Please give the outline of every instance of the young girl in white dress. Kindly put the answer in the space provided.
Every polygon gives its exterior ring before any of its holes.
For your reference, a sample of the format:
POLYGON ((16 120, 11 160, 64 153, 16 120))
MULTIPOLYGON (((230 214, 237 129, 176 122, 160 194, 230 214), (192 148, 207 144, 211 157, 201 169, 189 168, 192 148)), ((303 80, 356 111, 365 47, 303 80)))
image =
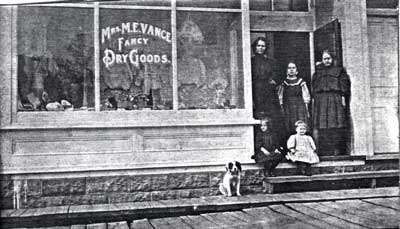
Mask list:
POLYGON ((290 136, 287 142, 287 147, 290 151, 286 156, 287 159, 297 164, 300 174, 303 175, 311 176, 311 164, 319 163, 319 158, 315 151, 316 151, 316 147, 314 141, 311 136, 305 134, 307 130, 307 125, 304 121, 300 120, 295 123, 296 130, 296 134, 290 136))

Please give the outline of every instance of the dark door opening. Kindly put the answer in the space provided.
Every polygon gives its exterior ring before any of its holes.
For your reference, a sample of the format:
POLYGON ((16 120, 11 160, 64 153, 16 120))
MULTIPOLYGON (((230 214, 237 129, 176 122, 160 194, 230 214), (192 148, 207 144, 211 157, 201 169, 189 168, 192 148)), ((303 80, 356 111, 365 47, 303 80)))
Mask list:
MULTIPOLYGON (((277 86, 280 85, 287 76, 287 68, 289 62, 293 62, 296 64, 298 72, 298 77, 302 78, 306 82, 309 89, 311 79, 310 58, 309 33, 291 32, 252 32, 251 35, 252 44, 259 37, 264 37, 266 41, 266 51, 265 53, 273 71, 274 79, 277 84, 273 87, 267 85, 265 90, 271 90, 271 92, 265 93, 263 87, 260 91, 258 82, 261 76, 255 76, 258 72, 253 72, 253 86, 252 90, 253 94, 253 115, 255 119, 260 119, 266 116, 260 115, 260 110, 266 114, 270 121, 271 128, 276 128, 275 131, 279 139, 279 145, 286 148, 286 142, 289 136, 294 133, 288 130, 284 115, 281 111, 278 100, 278 109, 273 110, 276 106, 269 104, 266 105, 262 102, 255 102, 254 99, 259 100, 272 101, 271 98, 264 98, 273 95, 278 96, 277 86), (272 110, 265 110, 269 108, 272 110), (280 113, 280 115, 275 114, 280 113)), ((256 138, 259 133, 260 126, 255 126, 254 135, 256 138)), ((252 64, 252 68, 258 68, 256 66, 252 64)), ((255 52, 251 54, 255 57, 255 52)), ((252 61, 256 59, 253 56, 252 61)))
POLYGON ((300 78, 301 77, 309 84, 311 78, 310 61, 309 33, 295 32, 251 32, 251 38, 253 42, 257 37, 264 37, 268 40, 267 49, 267 56, 275 60, 275 74, 282 80, 286 77, 286 73, 287 65, 289 61, 293 61, 296 63, 298 70, 300 78))

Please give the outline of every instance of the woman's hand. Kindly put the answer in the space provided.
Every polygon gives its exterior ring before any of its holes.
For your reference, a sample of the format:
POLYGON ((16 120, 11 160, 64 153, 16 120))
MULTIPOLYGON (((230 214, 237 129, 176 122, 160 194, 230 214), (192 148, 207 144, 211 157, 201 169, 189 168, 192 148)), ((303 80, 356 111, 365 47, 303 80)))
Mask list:
POLYGON ((269 156, 270 154, 270 152, 263 147, 262 146, 260 150, 265 154, 263 155, 269 156))
POLYGON ((346 107, 344 106, 346 106, 346 101, 344 96, 341 97, 342 102, 341 100, 342 104, 342 106, 346 107))

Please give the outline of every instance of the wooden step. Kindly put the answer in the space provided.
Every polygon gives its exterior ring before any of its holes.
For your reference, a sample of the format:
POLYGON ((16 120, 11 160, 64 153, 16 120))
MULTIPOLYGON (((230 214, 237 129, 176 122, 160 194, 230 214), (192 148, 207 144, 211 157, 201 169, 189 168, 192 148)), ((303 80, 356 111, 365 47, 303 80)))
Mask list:
POLYGON ((365 161, 366 160, 366 156, 361 155, 361 156, 344 155, 341 155, 337 156, 319 156, 321 162, 322 161, 354 161, 361 160, 365 161))
POLYGON ((286 176, 268 177, 264 179, 263 183, 266 193, 274 193, 274 184, 278 184, 300 182, 306 182, 323 181, 346 180, 367 179, 371 179, 371 189, 376 187, 376 178, 382 178, 399 177, 399 170, 381 170, 379 171, 368 171, 352 172, 340 173, 318 174, 310 176, 299 175, 293 176, 286 176))

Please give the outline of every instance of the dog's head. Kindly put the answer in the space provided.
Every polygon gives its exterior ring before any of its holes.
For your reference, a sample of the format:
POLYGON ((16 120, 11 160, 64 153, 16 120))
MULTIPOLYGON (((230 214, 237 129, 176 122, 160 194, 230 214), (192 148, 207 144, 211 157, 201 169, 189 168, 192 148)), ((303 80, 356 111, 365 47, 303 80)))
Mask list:
POLYGON ((227 172, 233 175, 239 175, 242 171, 241 163, 237 161, 232 161, 234 162, 230 162, 226 164, 226 168, 227 172))

